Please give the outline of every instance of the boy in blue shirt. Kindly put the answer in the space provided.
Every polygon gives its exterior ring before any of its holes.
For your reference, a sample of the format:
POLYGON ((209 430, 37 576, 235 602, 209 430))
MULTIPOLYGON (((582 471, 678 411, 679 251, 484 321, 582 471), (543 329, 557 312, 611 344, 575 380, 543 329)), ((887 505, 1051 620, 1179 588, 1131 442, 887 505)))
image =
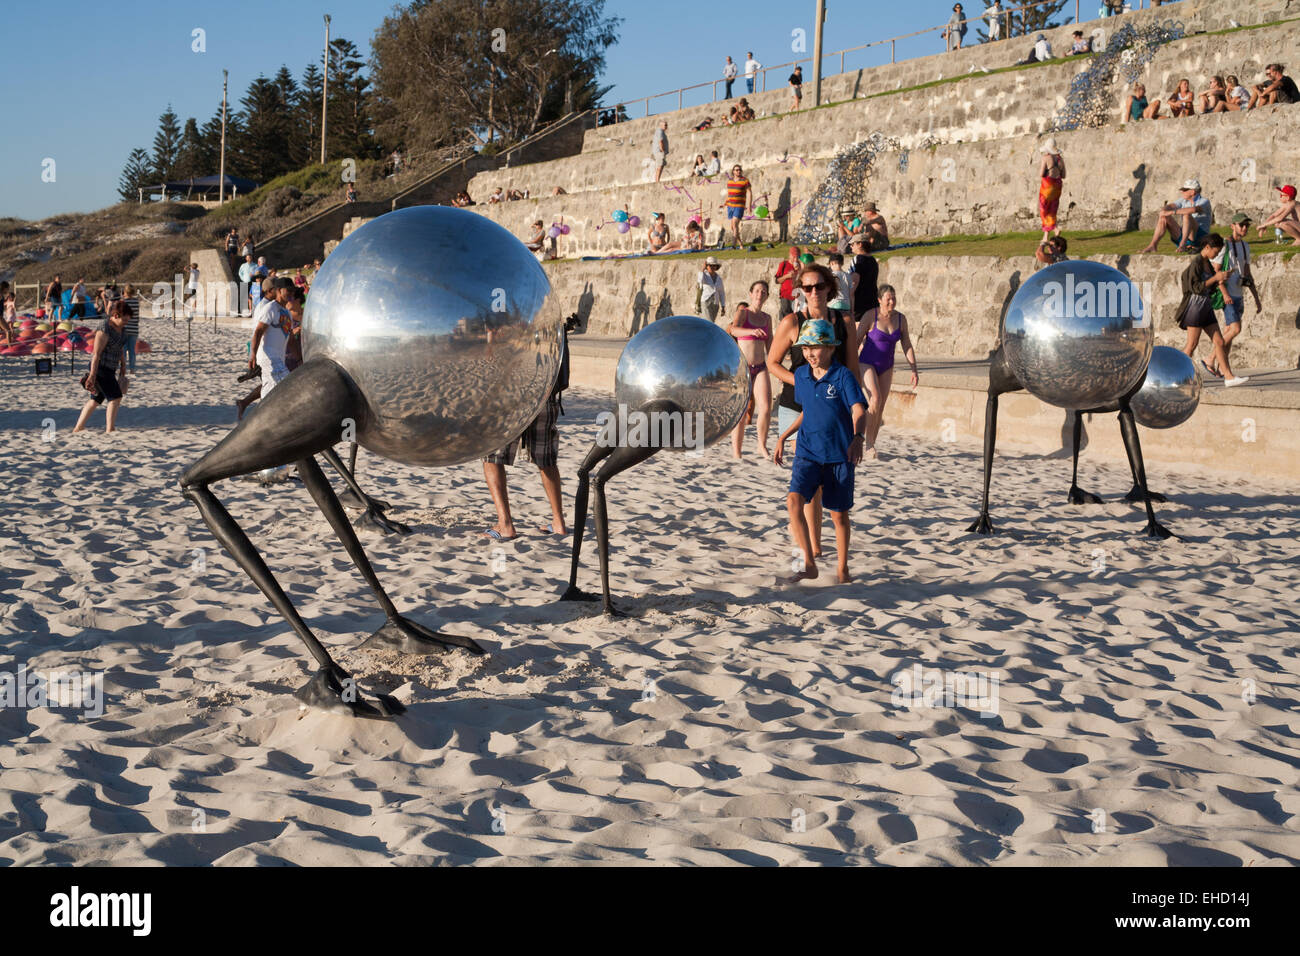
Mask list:
POLYGON ((852 373, 834 358, 834 348, 840 343, 832 325, 823 318, 806 321, 794 346, 803 348, 807 364, 795 371, 795 400, 804 408, 800 416, 778 439, 773 460, 780 465, 785 442, 794 431, 799 432, 787 502, 792 537, 803 552, 804 568, 792 577, 792 581, 818 578, 808 527, 804 515, 804 506, 821 488, 823 505, 831 514, 836 533, 839 583, 848 583, 849 512, 853 504, 854 468, 862 459, 866 426, 866 397, 852 373))

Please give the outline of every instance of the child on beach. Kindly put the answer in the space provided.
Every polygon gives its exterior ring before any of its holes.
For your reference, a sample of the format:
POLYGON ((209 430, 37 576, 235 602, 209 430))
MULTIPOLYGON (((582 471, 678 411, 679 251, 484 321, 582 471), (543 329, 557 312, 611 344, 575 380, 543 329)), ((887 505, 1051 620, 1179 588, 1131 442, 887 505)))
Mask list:
POLYGON ((791 534, 803 554, 803 570, 796 572, 790 582, 818 578, 804 507, 821 489, 824 507, 830 511, 836 533, 839 583, 851 582, 848 570, 849 514, 853 502, 854 468, 862 459, 867 418, 866 398, 854 375, 834 358, 834 348, 840 343, 833 326, 824 319, 813 319, 804 324, 795 345, 802 348, 807 363, 795 372, 795 397, 804 410, 792 425, 779 437, 773 458, 780 465, 785 442, 796 431, 800 432, 787 500, 791 534))

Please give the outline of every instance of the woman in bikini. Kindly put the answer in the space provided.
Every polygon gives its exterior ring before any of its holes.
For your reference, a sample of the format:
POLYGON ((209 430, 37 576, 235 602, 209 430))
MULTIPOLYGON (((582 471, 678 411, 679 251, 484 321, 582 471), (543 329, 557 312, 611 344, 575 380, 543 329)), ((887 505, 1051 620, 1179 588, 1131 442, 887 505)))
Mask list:
POLYGON ((657 253, 663 250, 670 240, 670 233, 662 213, 655 212, 651 214, 654 221, 648 230, 648 253, 657 253))
POLYGON ((896 346, 901 340, 905 355, 911 367, 911 386, 915 387, 918 382, 917 364, 905 316, 896 310, 896 290, 888 284, 879 286, 879 306, 864 313, 858 325, 857 338, 862 344, 859 357, 864 391, 876 397, 874 410, 868 409, 866 440, 863 459, 878 459, 875 442, 883 420, 884 407, 892 385, 896 346))
POLYGON ((759 451, 764 458, 768 458, 767 439, 771 415, 771 386, 767 371, 767 348, 772 336, 771 317, 762 309, 770 289, 767 280, 757 280, 750 288, 750 303, 741 303, 727 331, 735 338, 748 367, 751 386, 751 401, 732 435, 733 451, 736 458, 741 458, 745 429, 751 418, 755 421, 759 451))

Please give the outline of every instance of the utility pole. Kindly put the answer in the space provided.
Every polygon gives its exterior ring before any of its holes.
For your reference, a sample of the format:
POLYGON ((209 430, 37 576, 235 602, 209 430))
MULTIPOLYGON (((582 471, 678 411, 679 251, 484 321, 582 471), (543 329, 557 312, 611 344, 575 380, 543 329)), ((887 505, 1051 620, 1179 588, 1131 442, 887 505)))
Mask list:
POLYGON ((326 133, 329 66, 329 39, 331 18, 329 14, 324 15, 325 28, 324 73, 322 101, 322 125, 320 161, 323 165, 326 161, 326 133))
POLYGON ((823 27, 826 13, 825 6, 825 0, 817 0, 817 8, 815 32, 813 78, 813 108, 820 106, 821 94, 822 60, 823 38, 823 27))
POLYGON ((228 71, 223 69, 223 85, 222 118, 219 175, 219 205, 224 204, 224 169, 226 134, 228 71))

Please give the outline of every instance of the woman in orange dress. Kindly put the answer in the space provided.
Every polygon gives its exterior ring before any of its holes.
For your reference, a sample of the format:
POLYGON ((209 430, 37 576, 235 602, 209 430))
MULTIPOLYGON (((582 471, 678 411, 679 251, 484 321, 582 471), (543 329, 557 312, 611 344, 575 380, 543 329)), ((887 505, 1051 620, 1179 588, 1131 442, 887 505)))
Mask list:
POLYGON ((1064 160, 1054 140, 1050 137, 1040 146, 1041 160, 1039 174, 1040 178, 1039 209, 1044 242, 1061 233, 1056 220, 1066 172, 1064 160))

